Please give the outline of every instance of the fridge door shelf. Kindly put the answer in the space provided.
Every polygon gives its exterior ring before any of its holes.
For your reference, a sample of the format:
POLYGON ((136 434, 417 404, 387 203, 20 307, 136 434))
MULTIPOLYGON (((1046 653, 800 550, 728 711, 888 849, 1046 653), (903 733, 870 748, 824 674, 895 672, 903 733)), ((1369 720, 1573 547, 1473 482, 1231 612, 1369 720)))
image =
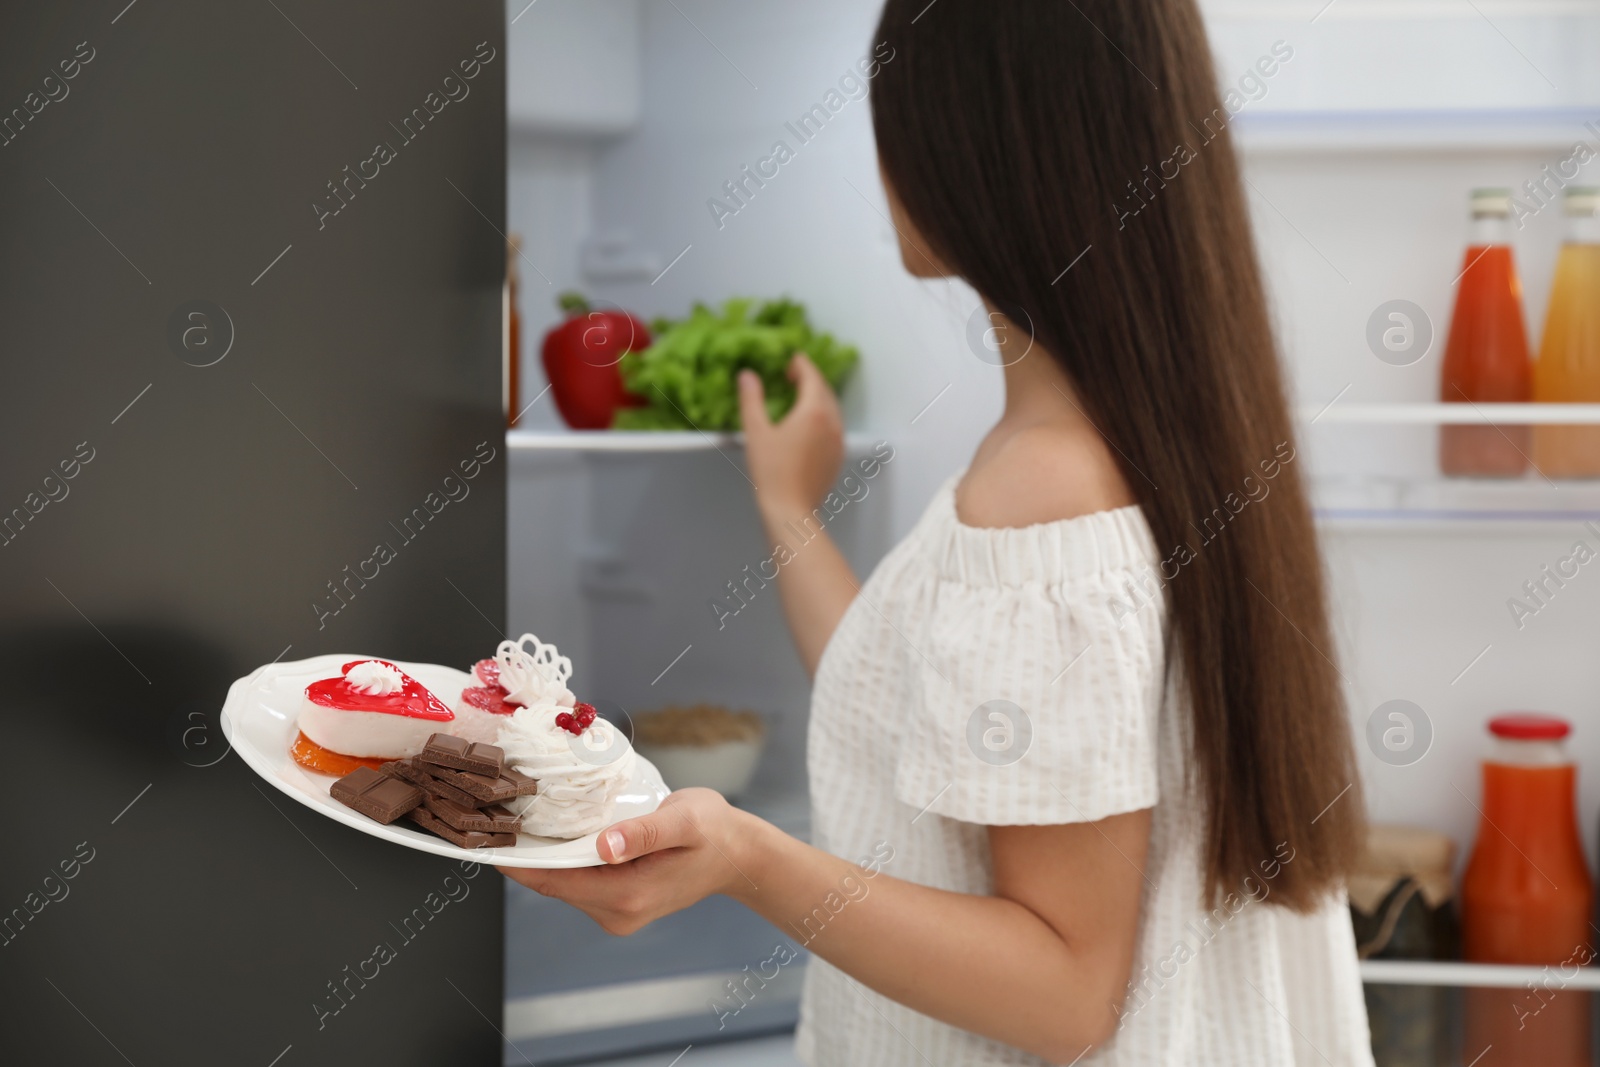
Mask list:
POLYGON ((1533 473, 1514 479, 1477 479, 1441 477, 1353 476, 1318 478, 1311 483, 1315 515, 1322 524, 1357 529, 1430 529, 1442 525, 1469 523, 1504 525, 1600 523, 1600 481, 1548 481, 1533 473))
POLYGON ((1600 404, 1524 403, 1469 403, 1417 402, 1345 403, 1336 398, 1331 403, 1300 405, 1298 412, 1306 426, 1335 424, 1420 425, 1460 424, 1465 425, 1600 424, 1600 404))
POLYGON ((1359 964, 1362 980, 1368 984, 1448 987, 1524 988, 1543 987, 1553 982, 1557 988, 1573 990, 1600 990, 1600 966, 1575 967, 1487 964, 1451 961, 1364 960, 1359 964))
POLYGON ((1325 154, 1334 155, 1400 153, 1558 151, 1570 149, 1575 141, 1593 142, 1597 136, 1584 125, 1594 120, 1593 110, 1576 107, 1535 107, 1494 109, 1316 110, 1267 109, 1241 112, 1235 118, 1240 149, 1250 155, 1325 154))

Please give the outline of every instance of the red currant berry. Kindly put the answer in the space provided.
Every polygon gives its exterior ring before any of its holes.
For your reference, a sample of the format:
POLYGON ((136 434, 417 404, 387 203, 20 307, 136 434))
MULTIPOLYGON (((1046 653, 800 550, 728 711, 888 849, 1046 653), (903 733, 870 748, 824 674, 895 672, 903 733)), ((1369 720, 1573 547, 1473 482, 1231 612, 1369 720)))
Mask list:
POLYGON ((575 735, 581 734, 583 728, 577 722, 571 714, 566 712, 562 712, 557 715, 555 721, 557 726, 575 735))

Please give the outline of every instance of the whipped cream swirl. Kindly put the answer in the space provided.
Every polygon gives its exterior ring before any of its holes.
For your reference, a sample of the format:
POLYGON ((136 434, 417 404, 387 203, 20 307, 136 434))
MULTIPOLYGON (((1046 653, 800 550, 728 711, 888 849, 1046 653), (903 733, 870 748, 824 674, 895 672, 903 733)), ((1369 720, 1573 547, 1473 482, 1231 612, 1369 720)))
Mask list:
POLYGON ((638 758, 626 738, 608 721, 598 718, 577 736, 557 725, 556 718, 568 709, 553 702, 518 709, 500 729, 497 743, 505 752, 508 764, 538 780, 538 793, 506 802, 506 806, 521 816, 523 833, 572 840, 595 832, 615 821, 616 800, 634 775, 638 758))
POLYGON ((498 646, 495 659, 499 666, 499 683, 506 691, 505 702, 527 707, 548 703, 571 709, 576 699, 566 685, 572 674, 572 660, 559 654, 555 645, 542 643, 534 634, 526 633, 515 641, 504 641, 498 646))
POLYGON ((397 668, 379 661, 370 660, 355 664, 345 674, 345 680, 355 690, 370 695, 388 695, 400 692, 404 686, 404 678, 397 668))

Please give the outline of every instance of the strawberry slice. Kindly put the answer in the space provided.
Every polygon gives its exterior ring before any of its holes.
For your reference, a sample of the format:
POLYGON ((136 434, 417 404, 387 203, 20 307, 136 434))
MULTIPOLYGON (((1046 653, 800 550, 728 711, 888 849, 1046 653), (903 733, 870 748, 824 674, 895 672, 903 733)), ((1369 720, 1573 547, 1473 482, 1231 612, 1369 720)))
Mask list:
POLYGON ((494 684, 493 686, 471 687, 464 689, 461 698, 463 702, 473 707, 493 714, 508 715, 514 714, 519 709, 518 705, 507 703, 504 699, 506 692, 503 687, 494 684))
MULTIPOLYGON (((454 713, 422 685, 400 671, 403 682, 401 690, 390 694, 372 694, 353 687, 345 677, 322 679, 306 687, 305 696, 311 702, 322 707, 343 711, 380 713, 425 720, 445 722, 454 719, 454 713)), ((353 666, 369 661, 357 660, 344 665, 341 672, 348 673, 353 666)), ((371 661, 392 667, 387 661, 371 661)))
POLYGON ((503 687, 500 683, 500 665, 496 659, 491 658, 478 661, 474 667, 474 673, 487 687, 503 687))

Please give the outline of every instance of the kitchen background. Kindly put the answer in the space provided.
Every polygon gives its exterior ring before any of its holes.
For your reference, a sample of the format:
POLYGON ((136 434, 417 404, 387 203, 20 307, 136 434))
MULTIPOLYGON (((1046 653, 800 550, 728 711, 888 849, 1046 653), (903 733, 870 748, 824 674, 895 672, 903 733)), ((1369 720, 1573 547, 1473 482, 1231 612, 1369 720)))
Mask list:
MULTIPOLYGON (((765 555, 736 441, 693 434, 630 450, 570 437, 545 388, 538 342, 561 318, 555 296, 570 288, 648 319, 738 295, 800 299, 816 325, 860 347, 862 360, 843 397, 853 450, 887 439, 895 457, 836 526, 853 562, 864 571, 911 525, 935 487, 960 468, 1000 407, 1000 376, 967 339, 979 298, 959 282, 913 280, 902 270, 874 160, 868 100, 850 98, 803 144, 790 129, 872 50, 877 5, 844 0, 791 4, 726 0, 512 0, 508 5, 508 230, 520 235, 520 428, 510 433, 508 632, 536 631, 573 656, 581 689, 612 714, 704 701, 759 710, 770 735, 747 805, 804 835, 804 734, 808 690, 770 588, 719 629, 709 602, 765 555), (783 139, 795 156, 741 205, 723 189, 783 139)), ((1314 480, 1337 611, 1338 650, 1372 818, 1440 830, 1456 840, 1458 869, 1477 830, 1478 762, 1488 748, 1487 718, 1506 709, 1540 709, 1572 720, 1583 840, 1593 849, 1600 810, 1600 658, 1593 654, 1600 574, 1585 568, 1521 626, 1507 604, 1580 539, 1600 543, 1581 523, 1600 517, 1600 486, 1593 482, 1486 484, 1438 476, 1439 365, 1467 235, 1467 192, 1482 185, 1521 190, 1584 144, 1600 156, 1600 4, 1584 0, 1287 0, 1205 4, 1220 80, 1244 101, 1231 123, 1301 422, 1300 457, 1314 480), (1378 358, 1366 337, 1379 306, 1398 299, 1421 307, 1434 338, 1423 357, 1403 367, 1378 358), (1380 756, 1364 740, 1372 712, 1395 698, 1413 702, 1431 739, 1421 758, 1380 756)), ((799 976, 786 973, 721 1029, 709 1003, 725 1001, 727 977, 769 956, 777 934, 730 906, 712 901, 623 942, 610 939, 540 897, 507 889, 507 1063, 685 1044, 791 1026, 799 976)), ((1532 343, 1537 345, 1565 220, 1555 202, 1512 231, 1532 343)), ((1585 163, 1580 181, 1600 184, 1600 163, 1585 163)))

